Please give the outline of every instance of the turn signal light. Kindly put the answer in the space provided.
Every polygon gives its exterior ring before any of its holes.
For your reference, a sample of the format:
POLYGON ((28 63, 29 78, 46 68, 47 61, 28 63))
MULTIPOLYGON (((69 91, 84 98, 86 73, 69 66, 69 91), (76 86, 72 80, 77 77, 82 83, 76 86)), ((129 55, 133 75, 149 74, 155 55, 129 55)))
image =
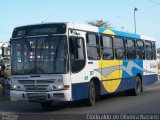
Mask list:
POLYGON ((70 86, 68 85, 64 85, 64 89, 69 89, 70 86))

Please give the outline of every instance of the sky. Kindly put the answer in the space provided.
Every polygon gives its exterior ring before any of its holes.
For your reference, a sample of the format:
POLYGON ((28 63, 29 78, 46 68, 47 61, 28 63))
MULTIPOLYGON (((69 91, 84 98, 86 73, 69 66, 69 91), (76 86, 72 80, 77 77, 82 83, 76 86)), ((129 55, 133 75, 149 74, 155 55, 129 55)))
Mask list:
POLYGON ((160 0, 1 0, 0 3, 0 42, 5 42, 10 40, 12 33, 13 29, 18 26, 30 24, 35 24, 44 22, 70 22, 86 24, 87 21, 93 21, 102 19, 107 21, 117 30, 122 30, 122 26, 124 32, 134 33, 134 9, 135 7, 139 10, 135 12, 136 18, 136 22, 137 34, 153 37, 157 42, 157 48, 160 47, 160 18, 159 11, 160 13, 160 0))

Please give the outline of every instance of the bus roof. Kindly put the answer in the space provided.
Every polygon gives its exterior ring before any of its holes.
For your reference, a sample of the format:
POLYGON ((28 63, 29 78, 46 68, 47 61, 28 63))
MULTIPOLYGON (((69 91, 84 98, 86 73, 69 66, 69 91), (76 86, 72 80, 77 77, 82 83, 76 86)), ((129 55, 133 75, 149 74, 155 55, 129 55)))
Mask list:
POLYGON ((111 29, 107 29, 103 27, 97 27, 89 25, 82 24, 72 23, 66 23, 69 25, 67 26, 73 29, 78 29, 88 31, 101 33, 106 34, 120 36, 129 38, 138 39, 142 39, 151 41, 155 41, 153 38, 142 35, 131 33, 120 31, 111 29))
POLYGON ((131 38, 136 39, 142 39, 146 40, 155 41, 153 38, 142 35, 131 33, 120 31, 111 29, 107 29, 103 27, 97 27, 90 25, 86 24, 82 24, 70 22, 53 22, 49 23, 46 23, 34 24, 22 26, 17 27, 14 29, 22 27, 34 26, 39 25, 54 24, 66 24, 68 28, 70 28, 80 30, 86 31, 95 32, 106 34, 119 36, 131 38))

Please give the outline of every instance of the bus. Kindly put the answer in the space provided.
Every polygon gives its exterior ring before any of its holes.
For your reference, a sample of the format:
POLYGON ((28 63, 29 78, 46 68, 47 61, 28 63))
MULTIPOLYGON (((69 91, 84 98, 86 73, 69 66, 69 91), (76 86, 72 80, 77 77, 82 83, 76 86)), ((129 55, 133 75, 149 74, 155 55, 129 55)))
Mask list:
POLYGON ((72 101, 85 100, 87 105, 94 105, 96 101, 98 101, 101 95, 124 91, 130 95, 138 95, 143 92, 144 86, 150 85, 158 80, 158 65, 156 59, 156 43, 154 39, 140 35, 125 32, 87 25, 65 22, 67 23, 46 23, 38 24, 16 27, 13 32, 12 37, 10 40, 11 48, 11 85, 10 98, 12 101, 23 100, 27 100, 31 102, 37 102, 44 106, 49 106, 56 101, 60 101, 67 102, 72 101))

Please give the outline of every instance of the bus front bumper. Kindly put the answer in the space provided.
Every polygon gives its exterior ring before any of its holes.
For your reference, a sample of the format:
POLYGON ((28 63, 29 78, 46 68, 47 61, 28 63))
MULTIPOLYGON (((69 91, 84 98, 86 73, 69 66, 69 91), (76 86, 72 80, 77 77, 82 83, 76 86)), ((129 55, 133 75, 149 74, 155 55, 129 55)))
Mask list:
POLYGON ((36 102, 52 101, 71 101, 71 99, 70 90, 53 91, 47 92, 31 92, 21 91, 11 90, 10 93, 10 97, 11 101, 15 101, 24 100, 36 102))

